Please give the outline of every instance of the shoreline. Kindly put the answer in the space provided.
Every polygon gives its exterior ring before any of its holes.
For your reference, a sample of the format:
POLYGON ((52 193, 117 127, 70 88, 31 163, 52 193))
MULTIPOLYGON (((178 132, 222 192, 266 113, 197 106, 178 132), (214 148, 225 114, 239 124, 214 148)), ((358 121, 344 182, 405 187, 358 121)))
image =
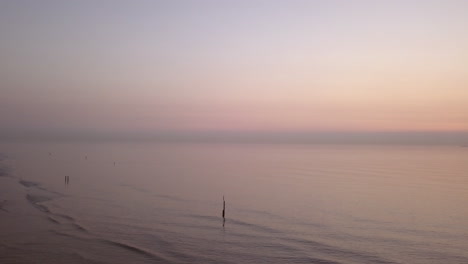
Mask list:
POLYGON ((0 264, 33 264, 37 263, 60 264, 65 263, 76 264, 93 263, 97 264, 114 263, 172 263, 156 253, 146 251, 123 242, 111 240, 97 235, 91 232, 74 218, 51 209, 47 206, 47 202, 66 197, 43 188, 40 183, 21 179, 15 176, 4 163, 5 160, 0 160, 0 172, 8 171, 8 173, 2 173, 0 179, 0 264))

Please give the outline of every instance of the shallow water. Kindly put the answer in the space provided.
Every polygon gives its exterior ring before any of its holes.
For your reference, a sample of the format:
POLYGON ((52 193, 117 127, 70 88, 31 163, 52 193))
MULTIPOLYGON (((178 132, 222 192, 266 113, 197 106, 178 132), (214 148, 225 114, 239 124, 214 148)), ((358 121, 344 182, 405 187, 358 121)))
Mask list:
POLYGON ((31 264, 40 259, 48 263, 340 263, 468 263, 468 149, 454 146, 418 146, 242 144, 74 143, 0 143, 0 152, 8 156, 3 161, 2 175, 8 173, 10 188, 18 194, 16 203, 6 201, 0 212, 2 219, 11 218, 17 219, 0 239, 0 262, 17 261, 31 264), (221 216, 223 194, 226 198, 226 221, 221 216), (65 175, 70 177, 69 183, 65 184, 65 175))

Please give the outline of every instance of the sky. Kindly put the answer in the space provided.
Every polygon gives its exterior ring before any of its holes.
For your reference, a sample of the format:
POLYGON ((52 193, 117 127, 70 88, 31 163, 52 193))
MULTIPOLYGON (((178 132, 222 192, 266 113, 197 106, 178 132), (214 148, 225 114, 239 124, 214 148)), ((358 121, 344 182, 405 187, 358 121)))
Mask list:
POLYGON ((95 1, 1 0, 0 6, 0 124, 3 135, 35 134, 62 135, 119 135, 245 133, 277 135, 312 134, 426 133, 463 134, 468 131, 468 1, 455 0, 425 1, 318 0, 302 1, 247 0, 179 1, 95 1))

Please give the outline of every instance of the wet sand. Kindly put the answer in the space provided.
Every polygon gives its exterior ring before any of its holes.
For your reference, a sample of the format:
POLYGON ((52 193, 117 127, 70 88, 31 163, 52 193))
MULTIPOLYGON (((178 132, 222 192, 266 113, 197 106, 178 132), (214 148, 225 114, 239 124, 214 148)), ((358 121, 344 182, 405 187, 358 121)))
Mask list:
POLYGON ((54 264, 65 263, 77 264, 82 263, 149 263, 164 263, 162 259, 135 251, 131 246, 113 241, 104 241, 89 234, 88 229, 69 216, 56 213, 47 206, 47 201, 64 198, 65 196, 45 190, 38 183, 19 179, 1 162, 0 191, 0 263, 5 264, 13 263, 17 264, 42 263, 54 264))

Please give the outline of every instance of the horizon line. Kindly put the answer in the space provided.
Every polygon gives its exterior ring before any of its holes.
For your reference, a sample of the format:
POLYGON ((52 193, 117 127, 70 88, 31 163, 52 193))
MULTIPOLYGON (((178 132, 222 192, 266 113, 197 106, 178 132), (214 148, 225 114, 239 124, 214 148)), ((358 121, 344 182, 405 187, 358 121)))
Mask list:
POLYGON ((6 131, 0 132, 0 141, 105 141, 147 141, 170 142, 200 142, 265 143, 319 143, 341 144, 356 143, 365 144, 369 143, 410 144, 437 144, 464 145, 468 144, 468 131, 463 130, 451 131, 340 131, 163 131, 141 132, 130 132, 118 131, 114 132, 104 131, 30 131, 6 131))

